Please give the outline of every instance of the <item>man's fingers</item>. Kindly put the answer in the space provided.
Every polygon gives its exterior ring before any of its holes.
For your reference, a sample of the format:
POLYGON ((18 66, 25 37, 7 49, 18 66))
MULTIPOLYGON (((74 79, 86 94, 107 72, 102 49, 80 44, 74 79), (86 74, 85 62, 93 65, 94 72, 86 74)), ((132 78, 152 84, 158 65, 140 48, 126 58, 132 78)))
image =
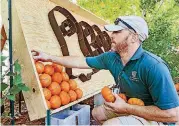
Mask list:
POLYGON ((114 97, 117 99, 121 99, 118 94, 113 93, 114 97))
POLYGON ((39 56, 34 56, 33 54, 33 59, 36 60, 40 60, 42 58, 39 56))
POLYGON ((104 104, 104 108, 107 110, 114 111, 113 109, 104 104))
POLYGON ((118 99, 116 98, 120 99, 119 98, 118 94, 114 94, 115 98, 118 99))
POLYGON ((105 105, 111 108, 113 108, 114 104, 115 103, 109 102, 104 102, 105 105))
POLYGON ((35 50, 33 50, 31 51, 33 56, 38 56, 39 54, 39 52, 35 50))

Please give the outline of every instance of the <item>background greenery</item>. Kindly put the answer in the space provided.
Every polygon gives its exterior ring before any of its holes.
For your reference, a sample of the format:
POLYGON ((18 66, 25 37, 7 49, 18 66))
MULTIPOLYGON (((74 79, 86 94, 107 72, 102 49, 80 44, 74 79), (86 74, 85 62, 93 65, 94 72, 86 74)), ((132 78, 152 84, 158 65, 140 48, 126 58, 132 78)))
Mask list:
POLYGON ((173 78, 175 78, 179 77, 179 0, 78 0, 78 4, 84 8, 92 12, 98 16, 102 18, 108 22, 111 23, 119 16, 130 15, 136 15, 141 16, 145 18, 149 26, 149 38, 143 43, 143 47, 147 50, 159 56, 166 61, 171 69, 171 73, 173 78))

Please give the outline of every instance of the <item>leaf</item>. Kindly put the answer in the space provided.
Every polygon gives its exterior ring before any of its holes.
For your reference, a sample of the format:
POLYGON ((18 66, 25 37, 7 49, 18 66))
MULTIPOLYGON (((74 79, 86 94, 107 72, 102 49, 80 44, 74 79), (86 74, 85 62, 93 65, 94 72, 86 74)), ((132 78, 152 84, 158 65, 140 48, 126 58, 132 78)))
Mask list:
POLYGON ((1 40, 5 39, 4 38, 4 37, 1 33, 1 40))
POLYGON ((9 113, 10 112, 4 111, 2 115, 0 116, 6 118, 11 119, 10 115, 9 117, 9 113))
POLYGON ((1 66, 6 66, 4 62, 1 62, 1 66))
POLYGON ((20 90, 25 91, 29 91, 30 90, 29 87, 27 87, 24 83, 20 83, 22 84, 17 85, 20 90))
POLYGON ((4 103, 4 99, 2 97, 0 100, 0 105, 2 106, 4 103))
POLYGON ((15 95, 7 95, 7 97, 10 101, 11 100, 15 101, 15 95))
POLYGON ((2 83, 5 78, 4 76, 3 78, 2 72, 0 72, 1 75, 0 78, 1 81, 2 83))
POLYGON ((15 75, 14 80, 14 85, 18 85, 18 84, 22 83, 22 81, 21 74, 17 74, 19 75, 15 75))
POLYGON ((9 89, 10 94, 14 94, 13 95, 17 94, 22 90, 20 89, 15 85, 12 85, 14 86, 9 89))
POLYGON ((15 68, 15 72, 21 72, 21 67, 19 63, 18 64, 18 60, 16 60, 14 64, 15 68))
POLYGON ((15 76, 16 74, 17 73, 9 72, 8 71, 7 76, 15 76))
POLYGON ((5 61, 8 57, 6 56, 1 55, 1 62, 5 61))
POLYGON ((6 83, 1 83, 1 91, 4 91, 8 86, 6 83))

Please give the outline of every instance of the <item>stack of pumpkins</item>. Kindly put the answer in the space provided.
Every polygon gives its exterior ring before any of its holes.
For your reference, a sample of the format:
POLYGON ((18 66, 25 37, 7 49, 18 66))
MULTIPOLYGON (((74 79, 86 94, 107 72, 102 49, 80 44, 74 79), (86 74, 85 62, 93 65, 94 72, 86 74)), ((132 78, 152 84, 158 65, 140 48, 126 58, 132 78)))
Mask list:
POLYGON ((48 108, 51 109, 56 109, 63 105, 66 105, 78 99, 82 98, 83 94, 83 92, 79 87, 78 89, 77 84, 75 80, 71 79, 69 79, 69 77, 67 73, 63 71, 64 69, 64 67, 58 64, 54 63, 46 64, 45 66, 45 63, 38 61, 36 62, 35 63, 36 69, 39 76, 39 79, 41 84, 48 108))

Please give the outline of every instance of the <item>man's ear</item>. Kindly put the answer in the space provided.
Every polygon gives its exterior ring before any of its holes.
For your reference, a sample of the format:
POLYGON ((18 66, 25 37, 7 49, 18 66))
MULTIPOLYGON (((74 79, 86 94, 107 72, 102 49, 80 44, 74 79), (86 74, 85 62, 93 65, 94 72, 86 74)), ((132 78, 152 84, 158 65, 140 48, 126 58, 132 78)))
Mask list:
POLYGON ((134 43, 140 41, 139 38, 138 34, 133 34, 132 37, 132 42, 134 43))
POLYGON ((132 43, 135 43, 137 39, 135 34, 132 34, 132 43))

